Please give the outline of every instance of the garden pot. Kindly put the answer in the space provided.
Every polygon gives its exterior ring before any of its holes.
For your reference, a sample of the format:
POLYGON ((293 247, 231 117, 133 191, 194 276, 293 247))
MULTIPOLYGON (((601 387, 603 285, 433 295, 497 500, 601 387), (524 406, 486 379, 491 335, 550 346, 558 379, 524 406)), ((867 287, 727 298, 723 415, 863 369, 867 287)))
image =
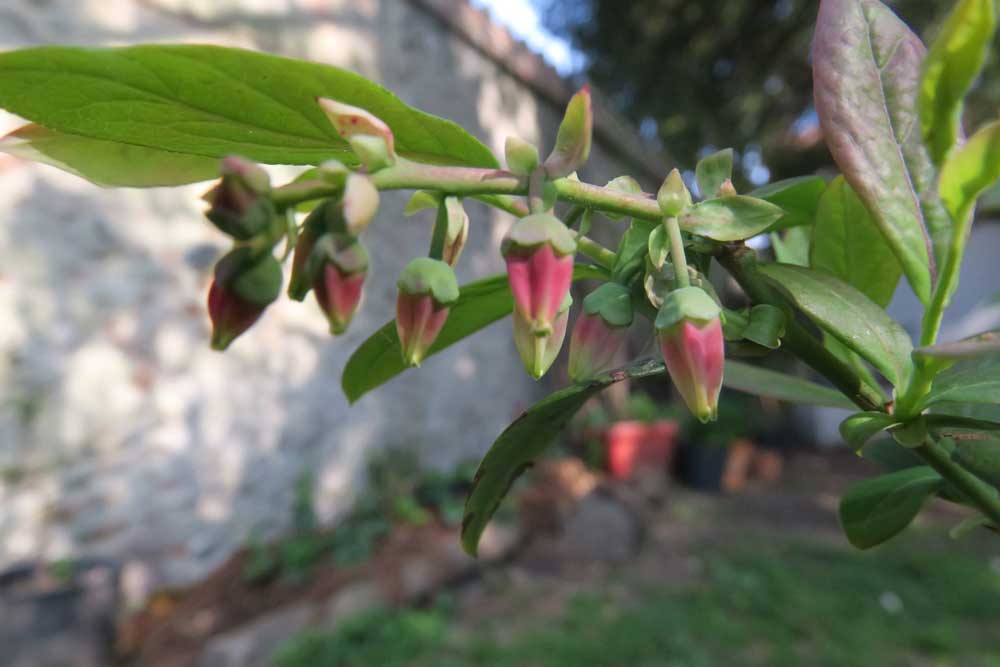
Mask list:
POLYGON ((676 470, 678 478, 686 485, 699 490, 735 492, 745 488, 755 448, 750 440, 740 438, 723 447, 696 443, 684 443, 678 454, 676 470))
POLYGON ((626 480, 632 477, 637 467, 646 467, 656 470, 665 470, 672 459, 678 427, 677 423, 671 420, 661 420, 650 423, 635 421, 623 421, 614 424, 605 431, 604 440, 608 469, 615 479, 626 480))
POLYGON ((64 572, 55 574, 43 564, 28 563, 12 567, 0 573, 0 644, 3 648, 4 664, 13 667, 97 667, 109 664, 112 657, 115 617, 117 613, 119 568, 114 562, 97 559, 79 559, 67 564, 64 572))

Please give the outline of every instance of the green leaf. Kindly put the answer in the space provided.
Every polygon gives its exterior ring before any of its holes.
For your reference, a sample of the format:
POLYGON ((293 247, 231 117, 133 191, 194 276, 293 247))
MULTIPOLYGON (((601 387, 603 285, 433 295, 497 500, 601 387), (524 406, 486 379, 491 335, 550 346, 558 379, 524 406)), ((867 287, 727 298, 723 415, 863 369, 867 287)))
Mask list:
POLYGON ((718 241, 734 241, 746 239, 761 233, 784 215, 784 211, 779 207, 764 200, 742 195, 735 195, 703 201, 688 208, 679 218, 680 226, 684 231, 706 237, 718 241))
POLYGON ((888 402, 888 398, 872 372, 870 366, 858 355, 852 350, 844 345, 835 337, 824 331, 823 336, 823 346, 835 356, 853 369, 862 380, 866 384, 874 391, 882 395, 884 402, 888 402))
POLYGON ((954 372, 950 371, 939 374, 934 380, 930 391, 923 401, 924 406, 942 402, 986 404, 1000 404, 1000 364, 954 372))
POLYGON ((0 140, 0 150, 17 157, 53 166, 86 179, 102 187, 141 187, 174 186, 217 178, 219 174, 219 159, 95 139, 53 131, 35 124, 29 124, 12 132, 0 140))
POLYGON ((826 181, 818 176, 802 176, 774 182, 757 189, 748 194, 753 197, 765 200, 782 208, 785 214, 773 225, 773 229, 777 229, 812 224, 818 206, 819 200, 826 187, 826 181))
POLYGON ((813 233, 813 242, 810 261, 812 268, 824 270, 842 279, 856 288, 884 308, 892 298, 901 275, 901 269, 892 251, 886 243, 863 203, 843 177, 839 176, 830 183, 820 201, 813 233))
POLYGON ((849 409, 857 408, 851 401, 835 390, 801 378, 732 360, 726 360, 723 379, 724 386, 735 390, 788 402, 849 409))
POLYGON ((919 135, 916 109, 920 70, 926 50, 916 35, 887 7, 876 0, 822 0, 813 47, 814 92, 816 108, 828 147, 845 177, 864 202, 898 260, 914 292, 925 305, 930 301, 933 278, 929 233, 939 254, 944 252, 949 231, 949 220, 935 193, 935 169, 919 135))
MULTIPOLYGON (((461 287, 459 298, 450 308, 446 323, 426 355, 425 359, 510 314, 513 308, 513 302, 506 275, 499 275, 473 282, 461 287)), ((351 403, 400 374, 408 368, 403 362, 394 319, 382 327, 360 345, 352 355, 345 366, 341 379, 342 389, 351 403)), ((607 277, 603 271, 589 266, 577 265, 574 270, 574 280, 607 277)))
POLYGON ((767 277, 818 325, 869 362, 897 387, 905 385, 912 370, 911 352, 912 343, 905 330, 880 307, 852 286, 827 273, 790 265, 774 264, 761 264, 757 269, 767 277))
MULTIPOLYGON (((942 167, 939 186, 942 198, 954 224, 952 232, 959 243, 959 251, 963 250, 969 234, 974 206, 978 198, 1000 179, 1000 121, 994 121, 980 129, 963 145, 952 152, 942 167)), ((951 283, 951 293, 956 288, 958 283, 957 279, 951 283)))
POLYGON ((732 177, 733 161, 733 151, 731 147, 714 153, 698 161, 695 171, 696 179, 700 194, 703 199, 713 198, 723 183, 732 177))
POLYGON ((809 266, 809 257, 813 231, 812 227, 803 225, 780 231, 771 232, 770 237, 777 261, 784 263, 805 266, 809 266))
POLYGON ((558 391, 532 406, 504 430, 488 451, 477 471, 466 503, 462 529, 462 545, 469 554, 475 556, 480 536, 512 485, 555 438, 565 425, 587 400, 609 385, 628 379, 636 379, 662 374, 666 371, 662 362, 649 361, 641 364, 601 375, 587 383, 574 385, 558 391))
POLYGON ((648 240, 653 230, 660 226, 659 223, 645 220, 633 219, 629 227, 623 235, 618 248, 611 273, 613 278, 623 282, 634 273, 645 266, 645 259, 648 253, 648 240))
POLYGON ((841 435, 851 448, 857 452, 861 451, 864 446, 872 437, 898 423, 894 416, 881 412, 859 412, 848 417, 841 423, 839 428, 841 435))
POLYGON ((0 54, 0 107, 55 131, 91 138, 214 158, 237 154, 263 163, 316 164, 328 158, 357 162, 315 100, 323 96, 366 109, 386 122, 394 133, 396 152, 406 157, 436 163, 497 167, 497 161, 486 147, 456 124, 408 107, 389 91, 353 73, 338 68, 239 49, 196 45, 150 45, 133 47, 96 49, 56 46, 29 48, 0 54))
POLYGON ((899 533, 909 525, 919 512, 926 500, 944 486, 944 480, 930 467, 918 466, 856 483, 847 490, 840 503, 840 520, 850 543, 860 549, 871 548, 886 541, 899 533))
POLYGON ((996 25, 996 0, 962 0, 956 4, 931 47, 925 60, 919 99, 919 110, 923 139, 935 164, 941 165, 960 137, 963 101, 983 67, 996 25))

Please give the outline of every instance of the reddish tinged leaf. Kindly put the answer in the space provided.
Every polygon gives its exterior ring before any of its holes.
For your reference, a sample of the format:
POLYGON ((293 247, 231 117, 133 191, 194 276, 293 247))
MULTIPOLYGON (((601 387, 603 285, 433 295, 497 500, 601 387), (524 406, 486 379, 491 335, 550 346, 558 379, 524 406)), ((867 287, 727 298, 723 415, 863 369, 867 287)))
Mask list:
POLYGON ((927 304, 934 279, 933 254, 941 257, 947 245, 950 221, 936 193, 934 168, 922 142, 916 107, 925 48, 916 35, 888 8, 876 0, 822 0, 813 48, 814 93, 817 112, 829 148, 845 177, 865 203, 901 265, 917 297, 927 304))

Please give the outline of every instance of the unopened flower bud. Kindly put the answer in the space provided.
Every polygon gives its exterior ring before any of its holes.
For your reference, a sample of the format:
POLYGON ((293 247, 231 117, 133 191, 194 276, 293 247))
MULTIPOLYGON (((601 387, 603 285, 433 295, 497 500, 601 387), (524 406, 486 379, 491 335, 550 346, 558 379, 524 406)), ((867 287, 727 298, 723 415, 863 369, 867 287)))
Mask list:
POLYGON ((553 151, 545 160, 544 167, 547 175, 552 179, 564 177, 582 167, 588 159, 591 147, 593 122, 592 103, 589 86, 586 85, 570 99, 563 119, 559 127, 553 151))
POLYGON ((540 159, 538 150, 536 146, 518 137, 510 136, 505 140, 505 156, 509 171, 520 176, 528 176, 538 167, 540 159))
POLYGON ((572 304, 572 297, 567 293, 552 323, 551 333, 541 336, 534 333, 531 323, 522 317, 516 309, 513 314, 514 341, 526 370, 536 380, 540 379, 548 370, 554 362, 563 344, 567 330, 569 311, 572 304))
POLYGON ((443 201, 443 213, 446 217, 445 224, 442 260, 451 266, 455 266, 468 239, 469 223, 469 218, 459 198, 450 196, 443 201))
POLYGON ((360 235, 367 227, 376 214, 379 204, 379 192, 368 176, 352 173, 347 177, 343 197, 343 217, 347 233, 354 236, 360 235))
POLYGON ((679 171, 675 168, 670 172, 657 193, 657 201, 660 209, 664 216, 675 217, 692 204, 692 197, 679 171))
POLYGON ((208 311, 212 324, 211 347, 217 350, 224 350, 240 335, 256 322, 268 305, 276 299, 280 291, 282 277, 280 264, 270 253, 260 254, 246 248, 237 248, 222 258, 216 265, 214 279, 210 287, 207 301, 208 311))
POLYGON ((576 382, 581 382, 592 378, 612 365, 614 358, 627 339, 628 329, 634 319, 630 292, 625 286, 609 281, 589 294, 583 301, 583 309, 575 324, 570 343, 569 377, 576 382))
POLYGON ((736 189, 731 180, 732 179, 726 179, 720 186, 715 194, 715 198, 734 196, 738 194, 736 189))
POLYGON ((313 289, 317 302, 327 317, 332 335, 340 335, 346 330, 361 300, 362 290, 368 267, 368 254, 362 243, 356 238, 340 234, 326 234, 317 241, 309 261, 317 267, 309 271, 314 276, 313 289))
POLYGON ((375 171, 396 162, 396 157, 392 131, 383 121, 364 109, 345 104, 326 98, 318 98, 318 103, 336 129, 339 135, 347 141, 355 154, 368 171, 375 171))
POLYGON ((551 332, 552 322, 569 290, 572 279, 573 265, 573 256, 576 250, 576 242, 573 234, 559 219, 547 214, 532 214, 514 223, 503 242, 502 251, 507 267, 508 278, 516 309, 525 320, 530 323, 535 335, 546 335, 551 332))
POLYGON ((397 283, 398 290, 396 326, 404 363, 411 366, 419 366, 447 320, 449 308, 459 298, 459 288, 452 268, 445 262, 424 257, 412 260, 402 272, 397 283))
POLYGON ((667 369, 675 385, 692 413, 703 423, 714 420, 717 415, 718 398, 722 383, 724 359, 724 341, 720 317, 721 309, 707 293, 697 287, 686 287, 671 292, 664 301, 655 322, 658 340, 667 369))
POLYGON ((232 156, 222 159, 220 167, 221 181, 204 196, 211 206, 205 216, 221 231, 238 240, 247 240, 262 232, 268 228, 275 216, 275 209, 270 197, 271 188, 268 174, 258 165, 241 157, 232 156))

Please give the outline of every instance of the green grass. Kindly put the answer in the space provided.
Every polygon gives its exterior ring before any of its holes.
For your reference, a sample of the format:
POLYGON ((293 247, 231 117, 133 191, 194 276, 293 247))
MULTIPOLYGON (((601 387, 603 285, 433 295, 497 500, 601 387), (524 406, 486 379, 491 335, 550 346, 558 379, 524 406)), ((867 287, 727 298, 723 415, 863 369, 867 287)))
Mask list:
POLYGON ((749 546, 707 557, 703 578, 685 589, 653 592, 638 585, 634 602, 624 606, 598 594, 578 596, 560 619, 526 625, 535 629, 512 638, 504 636, 502 619, 496 628, 474 628, 476 640, 460 640, 452 628, 461 623, 453 609, 378 611, 355 618, 332 633, 303 635, 280 649, 276 663, 281 667, 557 667, 600 666, 615 667, 786 666, 971 667, 1000 665, 1000 574, 984 557, 972 555, 959 544, 941 545, 911 534, 901 546, 865 553, 809 544, 749 546))

